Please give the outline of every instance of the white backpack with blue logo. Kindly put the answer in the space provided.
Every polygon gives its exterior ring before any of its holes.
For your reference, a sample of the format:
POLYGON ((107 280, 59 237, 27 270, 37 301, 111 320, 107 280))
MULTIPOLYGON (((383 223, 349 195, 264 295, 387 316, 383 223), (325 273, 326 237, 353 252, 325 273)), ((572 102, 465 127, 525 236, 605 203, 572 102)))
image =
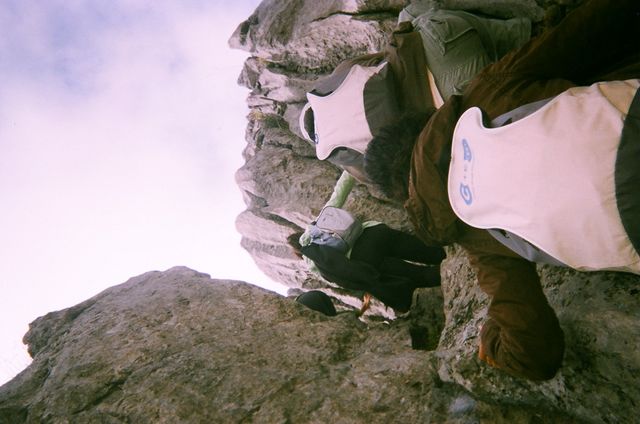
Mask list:
POLYGON ((456 216, 473 227, 494 230, 494 234, 506 236, 498 239, 508 245, 507 239, 518 239, 532 247, 533 257, 511 246, 514 251, 534 261, 536 251, 579 270, 615 270, 640 273, 640 120, 640 79, 598 83, 588 87, 574 87, 555 97, 531 114, 506 125, 494 128, 484 126, 482 111, 475 107, 462 114, 454 130, 448 182, 449 199, 456 216))

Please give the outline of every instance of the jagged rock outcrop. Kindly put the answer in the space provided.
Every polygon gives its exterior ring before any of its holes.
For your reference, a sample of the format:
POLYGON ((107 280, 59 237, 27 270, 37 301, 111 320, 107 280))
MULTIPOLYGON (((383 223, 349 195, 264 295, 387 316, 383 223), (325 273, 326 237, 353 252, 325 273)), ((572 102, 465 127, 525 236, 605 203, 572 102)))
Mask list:
MULTIPOLYGON (((410 314, 397 318, 378 304, 361 320, 350 309, 359 305, 354 297, 311 275, 284 240, 309 222, 327 199, 340 170, 314 157, 313 149, 297 135, 297 117, 307 86, 346 56, 377 50, 401 5, 393 1, 338 1, 268 0, 236 31, 231 44, 253 51, 239 80, 252 89, 245 166, 236 174, 248 208, 236 221, 246 248, 266 273, 291 287, 323 288, 340 300, 338 317, 328 318, 293 301, 242 282, 217 280, 185 268, 143 274, 69 309, 51 313, 34 321, 25 337, 34 363, 0 389, 0 423, 285 423, 604 423, 634 423, 640 403, 640 277, 606 272, 582 273, 555 267, 540 267, 544 289, 565 333, 567 346, 563 367, 554 379, 539 384, 511 377, 477 360, 478 326, 483 322, 488 300, 475 284, 476 277, 463 253, 453 246, 442 266, 442 288, 417 290, 410 314), (330 36, 346 29, 335 28, 353 20, 359 30, 348 36, 368 40, 366 45, 330 36)), ((382 220, 395 227, 410 231, 404 211, 358 184, 346 206, 362 218, 382 220)), ((467 7, 499 7, 501 13, 540 16, 542 2, 497 0, 488 1, 456 0, 467 7)), ((574 0, 544 1, 545 8, 560 13, 574 0)))
POLYGON ((239 26, 230 41, 232 47, 245 49, 257 56, 287 69, 325 69, 332 68, 342 60, 368 50, 378 50, 383 44, 383 34, 391 30, 405 2, 401 0, 335 0, 318 2, 301 0, 266 0, 261 3, 252 16, 239 26))
POLYGON ((555 269, 545 274, 555 282, 547 285, 567 335, 567 357, 561 373, 551 381, 537 384, 511 378, 480 363, 475 357, 477 328, 486 299, 478 290, 468 286, 467 265, 462 257, 454 254, 448 260, 444 292, 446 319, 436 351, 412 350, 410 332, 423 332, 437 321, 437 289, 421 289, 410 317, 390 321, 358 320, 352 311, 329 318, 286 298, 243 282, 218 280, 184 267, 143 274, 66 310, 51 313, 33 322, 25 338, 34 362, 24 371, 0 389, 0 423, 281 423, 418 423, 635 423, 640 393, 636 378, 640 370, 638 279, 604 273, 581 274, 555 269))
MULTIPOLYGON (((297 258, 286 242, 288 236, 303 229, 315 217, 330 195, 340 171, 331 164, 317 160, 313 146, 301 138, 298 126, 298 116, 306 100, 305 94, 319 76, 328 74, 343 59, 381 50, 405 2, 396 0, 360 1, 350 0, 315 2, 300 0, 265 0, 250 18, 240 25, 230 40, 230 46, 250 51, 253 55, 246 62, 239 81, 252 90, 248 100, 251 110, 247 132, 247 146, 244 152, 246 164, 236 173, 236 180, 244 195, 247 210, 239 216, 236 225, 243 236, 242 244, 251 254, 260 268, 273 279, 293 288, 308 288, 327 287, 327 283, 307 271, 307 266, 297 258)), ((396 228, 409 229, 405 214, 400 208, 373 196, 365 186, 361 185, 354 189, 346 207, 363 219, 381 220, 396 228)), ((346 295, 344 301, 355 305, 358 301, 346 295)))
MULTIPOLYGON (((382 50, 397 20, 398 13, 409 2, 398 0, 340 0, 317 2, 309 0, 265 0, 247 20, 239 25, 229 42, 232 47, 249 51, 252 55, 246 62, 238 81, 252 91, 247 100, 251 109, 246 137, 245 164, 237 173, 236 180, 244 195, 247 209, 237 220, 237 228, 243 236, 242 245, 252 255, 260 269, 275 280, 293 288, 309 288, 328 287, 325 282, 309 272, 306 265, 297 258, 286 242, 288 236, 305 228, 328 199, 340 172, 336 167, 315 157, 313 146, 301 138, 298 122, 299 113, 306 101, 305 95, 319 77, 326 75, 344 59, 382 50)), ((365 185, 358 185, 344 206, 362 219, 380 220, 395 228, 411 231, 405 213, 398 205, 391 204, 365 185)), ((425 0, 421 3, 431 3, 454 9, 471 10, 505 17, 526 16, 538 23, 543 20, 544 10, 535 0, 441 0, 425 0)))
MULTIPOLYGON (((300 261, 286 241, 288 236, 305 229, 328 199, 341 170, 325 161, 317 160, 313 146, 301 138, 298 122, 299 113, 306 101, 305 94, 319 77, 326 75, 343 59, 381 50, 397 20, 397 15, 407 2, 396 0, 341 0, 317 2, 309 0, 265 0, 247 20, 239 25, 229 42, 232 47, 247 50, 253 55, 246 61, 238 82, 252 90, 247 100, 251 110, 246 135, 247 145, 244 151, 245 165, 237 171, 236 178, 248 208, 237 218, 236 225, 242 236, 242 246, 251 254, 259 268, 274 280, 292 288, 322 288, 351 306, 359 306, 359 300, 329 285, 315 274, 310 273, 306 264, 300 261)), ((362 219, 383 221, 392 227, 411 232, 411 227, 402 208, 385 200, 369 187, 359 184, 353 191, 344 207, 362 219)), ((454 9, 470 10, 505 17, 528 16, 540 27, 545 9, 536 0, 423 0, 422 3, 431 3, 454 9)), ((558 5, 551 1, 545 1, 545 8, 566 9, 574 0, 561 0, 558 5)), ((377 302, 375 312, 392 317, 392 312, 385 312, 377 302)))
MULTIPOLYGON (((300 0, 295 2, 265 2, 249 20, 239 26, 230 43, 251 53, 239 81, 252 90, 248 102, 251 108, 245 154, 246 164, 238 173, 238 184, 245 194, 247 209, 238 220, 238 228, 243 235, 243 244, 266 274, 290 287, 323 288, 332 294, 336 292, 307 270, 306 265, 298 260, 286 243, 286 236, 305 227, 316 215, 328 197, 340 171, 328 163, 316 160, 312 149, 300 136, 297 119, 305 99, 304 94, 318 77, 325 75, 344 58, 380 50, 392 24, 392 15, 403 6, 393 2, 350 2, 324 2, 320 11, 313 2, 300 0), (317 26, 319 16, 341 17, 334 20, 325 19, 317 26), (354 21, 368 28, 355 30, 354 21), (308 11, 309 17, 300 17, 299 10, 308 11), (288 31, 273 30, 287 25, 288 31)), ((583 274, 550 267, 540 268, 545 289, 565 329, 568 344, 565 369, 559 377, 541 386, 520 383, 478 366, 472 353, 477 345, 477 328, 485 314, 486 298, 475 286, 475 278, 464 257, 456 250, 451 250, 449 259, 443 267, 444 308, 448 321, 436 350, 444 359, 438 371, 443 378, 482 396, 498 397, 507 404, 532 401, 542 405, 553 405, 579 421, 627 422, 632 406, 637 404, 639 386, 626 377, 631 368, 635 374, 638 367, 637 340, 639 315, 628 304, 637 304, 637 277, 608 273, 583 274), (618 407, 613 408, 595 394, 601 387, 618 407), (608 317, 602 323, 596 324, 597 317, 608 317), (471 383, 469 375, 482 376, 471 383)), ((442 0, 433 2, 448 8, 476 11, 502 17, 527 16, 533 20, 536 33, 557 22, 569 10, 579 5, 580 0, 442 0)), ((345 207, 362 218, 381 220, 396 228, 411 231, 403 211, 396 205, 388 203, 366 186, 358 184, 345 207)), ((348 295, 340 299, 349 304, 358 305, 348 295)))

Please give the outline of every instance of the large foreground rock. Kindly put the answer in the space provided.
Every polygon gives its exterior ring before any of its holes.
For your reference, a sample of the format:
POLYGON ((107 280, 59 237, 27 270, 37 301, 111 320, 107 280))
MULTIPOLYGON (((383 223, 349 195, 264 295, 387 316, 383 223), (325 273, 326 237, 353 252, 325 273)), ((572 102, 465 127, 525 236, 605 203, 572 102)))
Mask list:
POLYGON ((567 333, 568 349, 566 363, 559 376, 541 385, 514 379, 480 364, 475 356, 476 333, 485 300, 478 291, 466 286, 467 268, 464 258, 453 252, 446 265, 447 278, 443 288, 446 323, 436 351, 412 350, 409 329, 423 328, 438 315, 429 299, 438 299, 438 292, 422 290, 413 311, 421 314, 392 321, 360 321, 349 311, 330 318, 310 310, 286 298, 242 282, 217 280, 187 268, 145 273, 69 309, 49 314, 35 321, 25 339, 35 360, 27 369, 0 389, 0 423, 11 423, 401 423, 632 423, 637 417, 640 392, 637 381, 640 370, 638 279, 597 274, 578 279, 573 273, 555 272, 561 283, 548 289, 555 292, 561 321, 567 333))
MULTIPOLYGON (((0 388, 0 423, 13 423, 412 423, 636 423, 640 401, 640 277, 613 273, 581 273, 555 267, 540 267, 544 289, 565 333, 567 347, 563 368, 554 379, 540 384, 512 378, 477 361, 478 328, 486 315, 487 297, 477 288, 475 275, 463 254, 451 247, 442 268, 443 288, 419 290, 409 316, 392 319, 395 315, 377 303, 362 321, 352 313, 359 300, 310 273, 285 242, 289 235, 304 228, 328 198, 340 170, 315 158, 312 147, 298 136, 297 119, 307 87, 345 57, 379 49, 401 5, 396 0, 354 1, 268 0, 235 32, 230 44, 252 52, 239 80, 252 90, 248 100, 252 110, 247 131, 246 163, 236 174, 248 208, 236 221, 245 247, 265 273, 292 288, 321 288, 339 299, 340 316, 328 318, 287 299, 241 282, 215 280, 186 268, 144 274, 67 310, 51 313, 35 321, 25 338, 34 360, 28 369, 0 388)), ((579 0, 442 0, 452 5, 507 16, 531 16, 539 27, 543 9, 557 17, 579 0)), ((345 207, 361 218, 384 221, 392 227, 411 231, 403 210, 358 184, 345 207)))

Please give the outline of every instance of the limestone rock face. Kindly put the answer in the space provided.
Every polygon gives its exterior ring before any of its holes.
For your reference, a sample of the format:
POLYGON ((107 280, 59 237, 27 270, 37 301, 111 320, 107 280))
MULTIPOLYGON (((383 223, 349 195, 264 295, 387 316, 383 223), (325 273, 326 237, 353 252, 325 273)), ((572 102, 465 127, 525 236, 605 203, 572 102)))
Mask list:
MULTIPOLYGON (((478 326, 484 321, 488 299, 476 286, 476 277, 464 254, 456 247, 447 248, 448 257, 442 266, 442 287, 417 290, 410 313, 398 317, 378 303, 360 320, 352 309, 361 305, 352 293, 333 287, 310 273, 285 242, 288 236, 308 225, 328 198, 340 170, 315 158, 313 148, 299 137, 297 119, 306 91, 317 77, 330 71, 342 58, 378 50, 402 5, 395 1, 355 1, 265 0, 248 21, 240 25, 229 43, 251 51, 239 80, 251 89, 245 165, 235 175, 248 207, 235 222, 243 237, 242 243, 265 273, 294 289, 321 288, 332 295, 340 313, 331 319, 285 298, 242 282, 216 280, 185 267, 143 274, 69 309, 51 313, 36 320, 25 337, 34 363, 0 389, 0 423, 366 423, 636 423, 640 394, 640 277, 616 273, 580 273, 557 267, 539 267, 543 287, 566 335, 566 352, 563 367, 554 379, 540 384, 514 378, 477 361, 478 326)), ((363 185, 356 185, 345 207, 363 219, 380 220, 395 228, 411 231, 404 212, 363 185)), ((504 16, 525 15, 537 19, 545 10, 559 16, 579 1, 543 1, 499 0, 449 0, 470 9, 497 8, 504 16)))
POLYGON ((392 28, 405 2, 401 0, 339 0, 321 1, 295 0, 266 0, 261 3, 252 16, 239 26, 230 40, 230 45, 235 48, 241 48, 286 68, 299 67, 313 69, 332 67, 344 59, 368 50, 377 50, 382 46, 383 34, 392 28))
MULTIPOLYGON (((379 50, 386 40, 397 13, 404 6, 394 1, 357 2, 336 1, 326 2, 269 0, 264 2, 248 20, 240 25, 230 40, 231 46, 251 52, 238 81, 252 90, 247 101, 252 110, 247 131, 246 164, 237 173, 238 183, 245 196, 247 209, 236 221, 245 246, 266 274, 292 288, 322 288, 348 305, 358 306, 358 301, 308 272, 306 265, 297 259, 285 241, 288 236, 303 229, 317 214, 329 196, 340 171, 328 163, 316 160, 312 146, 300 138, 298 117, 308 91, 316 79, 327 74, 343 59, 379 50)), ((535 405, 555 411, 540 421, 552 422, 555 412, 566 414, 568 422, 626 422, 637 402, 639 387, 630 376, 638 374, 638 311, 628 304, 637 305, 638 277, 608 273, 585 274, 551 267, 540 267, 545 290, 560 319, 567 338, 566 364, 560 375, 550 382, 537 385, 516 380, 478 364, 475 358, 478 328, 486 314, 487 298, 475 285, 475 277, 463 254, 452 248, 443 267, 443 289, 441 297, 419 296, 412 310, 413 316, 432 316, 413 326, 427 334, 425 344, 430 345, 429 335, 438 334, 436 351, 425 356, 436 355, 438 380, 466 389, 471 399, 492 399, 505 406, 504 412, 518 410, 517 405, 535 405), (447 319, 441 335, 434 299, 439 299, 447 319), (433 303, 421 306, 427 298, 433 303)), ((563 15, 579 5, 580 0, 423 0, 403 2, 479 12, 502 17, 527 16, 533 20, 535 34, 558 22, 563 15)), ((345 207, 361 218, 380 220, 395 228, 412 231, 400 206, 387 202, 365 185, 357 185, 345 207)), ((473 415, 484 422, 500 422, 498 418, 473 415)), ((379 307, 371 314, 392 317, 379 307)), ((506 412, 502 420, 512 423, 514 418, 506 412)), ((537 421, 528 411, 524 422, 537 421)), ((469 405, 460 399, 458 405, 469 405)))
MULTIPOLYGON (((248 20, 239 25, 229 42, 232 47, 248 50, 253 54, 246 62, 238 81, 252 90, 248 100, 251 111, 246 135, 245 164, 236 174, 236 180, 244 195, 247 210, 238 217, 236 225, 243 237, 242 244, 253 257, 260 269, 275 280, 293 288, 327 287, 326 283, 308 272, 307 266, 294 255, 286 240, 289 235, 305 229, 328 199, 341 171, 327 162, 317 160, 313 146, 301 138, 298 123, 299 112, 306 101, 305 95, 319 76, 326 75, 344 59, 381 50, 394 26, 405 1, 391 0, 364 1, 344 0, 316 2, 308 0, 265 0, 248 20)), ((383 221, 392 227, 409 230, 405 212, 397 206, 376 198, 364 185, 354 188, 346 207, 362 219, 383 221)))
MULTIPOLYGON (((308 267, 296 257, 286 240, 289 235, 302 230, 315 218, 329 197, 341 171, 326 161, 316 160, 314 146, 301 138, 298 117, 306 101, 306 94, 318 78, 327 75, 344 59, 382 50, 397 21, 398 14, 407 3, 418 3, 425 7, 431 6, 474 11, 505 17, 526 16, 539 23, 545 10, 534 0, 425 0, 410 2, 399 0, 340 0, 324 1, 300 0, 264 0, 252 15, 236 29, 229 41, 231 47, 251 52, 238 81, 252 91, 247 100, 251 110, 246 135, 245 164, 236 174, 237 183, 244 195, 247 210, 237 218, 237 228, 243 237, 242 245, 253 257, 260 269, 273 279, 289 287, 306 289, 328 286, 325 282, 308 272, 308 267)), ((382 221, 394 228, 412 231, 402 207, 390 203, 364 185, 358 185, 352 193, 345 207, 362 219, 382 221)))
POLYGON ((635 422, 640 395, 636 377, 640 371, 640 323, 637 278, 607 273, 581 274, 555 269, 545 270, 546 285, 567 335, 567 357, 561 373, 551 381, 537 384, 511 378, 480 363, 476 358, 477 327, 486 298, 478 291, 466 286, 471 276, 464 258, 453 250, 446 264, 447 279, 441 289, 420 289, 410 315, 392 321, 358 320, 352 311, 329 318, 286 298, 242 282, 218 280, 184 267, 143 274, 66 310, 51 313, 36 320, 25 337, 34 361, 25 371, 0 388, 0 423, 285 423, 398 423, 568 423, 635 422), (445 327, 434 351, 412 349, 410 333, 437 329, 438 324, 445 327), (438 308, 444 295, 446 321, 438 308))

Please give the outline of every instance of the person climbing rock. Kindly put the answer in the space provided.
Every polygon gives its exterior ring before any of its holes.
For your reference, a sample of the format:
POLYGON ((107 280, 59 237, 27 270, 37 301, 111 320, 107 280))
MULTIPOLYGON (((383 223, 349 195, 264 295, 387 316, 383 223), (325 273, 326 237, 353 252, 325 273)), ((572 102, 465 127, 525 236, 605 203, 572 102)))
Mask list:
POLYGON ((564 336, 559 322, 542 289, 535 262, 561 263, 585 270, 609 269, 640 273, 640 192, 639 156, 640 124, 640 3, 635 0, 589 0, 567 15, 561 23, 484 69, 459 96, 452 96, 441 108, 396 122, 371 141, 364 156, 367 176, 388 196, 404 204, 418 235, 424 242, 442 245, 458 243, 465 249, 483 291, 491 297, 487 318, 480 333, 479 357, 490 365, 520 377, 536 380, 551 379, 561 367, 564 351, 564 336))

